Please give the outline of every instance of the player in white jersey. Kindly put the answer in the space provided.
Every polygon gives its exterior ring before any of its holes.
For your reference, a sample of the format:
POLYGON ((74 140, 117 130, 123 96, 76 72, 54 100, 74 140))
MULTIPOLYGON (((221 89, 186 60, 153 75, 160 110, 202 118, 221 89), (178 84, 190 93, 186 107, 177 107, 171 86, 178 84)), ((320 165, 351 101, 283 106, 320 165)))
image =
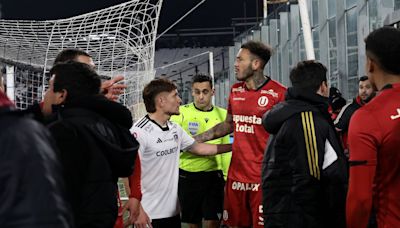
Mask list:
POLYGON ((232 149, 230 144, 224 144, 216 145, 212 144, 198 143, 190 136, 178 125, 169 121, 171 115, 178 115, 181 99, 178 94, 176 87, 172 82, 166 79, 156 79, 147 84, 143 91, 143 98, 148 114, 137 122, 131 130, 132 133, 140 143, 138 163, 135 166, 134 174, 130 178, 131 193, 130 198, 125 207, 130 210, 130 223, 134 223, 136 227, 144 227, 151 226, 155 228, 160 227, 181 227, 178 194, 179 154, 181 150, 189 151, 197 155, 214 155, 218 153, 228 152, 232 149), (136 216, 138 210, 140 215, 136 216))

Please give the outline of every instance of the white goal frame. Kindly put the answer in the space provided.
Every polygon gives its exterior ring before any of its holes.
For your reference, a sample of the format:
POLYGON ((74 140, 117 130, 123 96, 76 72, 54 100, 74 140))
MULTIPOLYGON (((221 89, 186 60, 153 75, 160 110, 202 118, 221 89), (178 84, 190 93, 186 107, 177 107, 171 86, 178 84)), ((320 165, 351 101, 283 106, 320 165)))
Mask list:
POLYGON ((41 21, 13 20, 0 20, 0 61, 9 65, 13 63, 27 65, 42 69, 43 75, 41 85, 41 89, 34 92, 37 99, 41 98, 48 84, 48 78, 46 74, 52 65, 55 58, 60 51, 67 48, 76 48, 85 51, 92 56, 98 73, 105 76, 112 77, 119 75, 125 76, 125 82, 128 87, 121 101, 129 108, 136 119, 145 113, 142 103, 141 92, 144 85, 155 77, 154 64, 155 43, 158 25, 158 21, 163 0, 132 0, 121 4, 89 13, 65 19, 41 21))

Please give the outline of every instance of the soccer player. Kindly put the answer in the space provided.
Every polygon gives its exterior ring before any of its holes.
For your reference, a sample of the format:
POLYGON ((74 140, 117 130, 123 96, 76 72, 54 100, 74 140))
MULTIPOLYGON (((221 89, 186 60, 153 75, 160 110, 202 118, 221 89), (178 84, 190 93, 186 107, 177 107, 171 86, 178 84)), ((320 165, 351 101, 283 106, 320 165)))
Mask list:
POLYGON ((371 32, 366 39, 366 72, 371 83, 378 91, 377 96, 367 104, 357 110, 350 121, 349 134, 350 168, 349 190, 347 197, 347 228, 353 228, 367 227, 372 207, 375 209, 378 227, 400 227, 400 152, 399 148, 400 142, 400 65, 398 61, 400 57, 400 31, 392 27, 384 27, 371 32))
POLYGON ((263 227, 262 196, 262 192, 260 187, 261 177, 261 166, 266 145, 269 135, 262 126, 262 117, 265 112, 269 110, 276 104, 284 100, 284 94, 286 90, 284 86, 264 75, 263 72, 265 66, 268 62, 272 53, 271 48, 260 42, 250 41, 242 45, 236 57, 235 66, 236 77, 240 82, 232 85, 228 106, 228 111, 224 122, 217 125, 211 129, 194 137, 199 142, 203 142, 222 137, 233 132, 234 134, 234 140, 232 148, 232 157, 225 190, 223 219, 225 224, 229 226, 242 227, 263 227))
MULTIPOLYGON (((211 228, 215 228, 219 227, 223 208, 224 184, 225 184, 224 178, 227 174, 231 156, 231 153, 226 153, 214 156, 198 156, 188 152, 181 152, 180 157, 179 184, 179 197, 181 209, 181 216, 182 222, 189 223, 189 228, 194 228, 201 227, 202 219, 204 218, 205 227, 211 228)), ((226 116, 226 110, 212 105, 212 98, 214 94, 213 82, 211 76, 200 74, 193 77, 192 84, 192 94, 195 102, 180 106, 180 115, 175 115, 171 117, 172 121, 178 124, 189 134, 193 136, 203 132, 223 121, 226 116)), ((214 144, 226 144, 230 142, 229 134, 227 136, 208 142, 214 144)))
POLYGON ((181 101, 175 85, 170 81, 166 79, 155 79, 145 86, 143 93, 143 98, 148 115, 136 122, 131 130, 132 133, 140 143, 139 153, 140 165, 135 167, 135 172, 130 178, 131 194, 130 198, 125 208, 129 208, 130 212, 130 223, 134 222, 136 227, 144 227, 149 224, 155 228, 160 227, 181 227, 178 193, 179 159, 180 150, 188 151, 198 155, 215 155, 219 153, 231 151, 231 144, 226 144, 216 145, 212 144, 198 143, 191 137, 177 124, 169 121, 171 115, 178 115, 181 101), (139 208, 140 214, 135 222, 135 211, 139 208))

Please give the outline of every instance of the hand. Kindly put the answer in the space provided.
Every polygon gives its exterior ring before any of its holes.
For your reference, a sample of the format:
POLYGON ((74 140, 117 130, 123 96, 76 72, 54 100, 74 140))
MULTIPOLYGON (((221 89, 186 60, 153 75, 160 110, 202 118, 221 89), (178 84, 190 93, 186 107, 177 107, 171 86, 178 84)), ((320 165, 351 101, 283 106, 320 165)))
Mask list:
POLYGON ((124 84, 117 83, 123 80, 125 78, 122 76, 117 76, 109 80, 104 81, 101 85, 101 91, 109 100, 116 101, 120 95, 124 92, 124 89, 128 87, 124 84))
POLYGON ((134 227, 137 228, 152 228, 151 220, 150 219, 147 214, 141 206, 140 207, 140 212, 138 218, 134 224, 134 227))
POLYGON ((131 198, 127 201, 122 210, 119 214, 119 216, 123 215, 126 210, 128 210, 129 211, 128 224, 131 225, 137 220, 140 212, 141 205, 139 200, 135 198, 131 198))

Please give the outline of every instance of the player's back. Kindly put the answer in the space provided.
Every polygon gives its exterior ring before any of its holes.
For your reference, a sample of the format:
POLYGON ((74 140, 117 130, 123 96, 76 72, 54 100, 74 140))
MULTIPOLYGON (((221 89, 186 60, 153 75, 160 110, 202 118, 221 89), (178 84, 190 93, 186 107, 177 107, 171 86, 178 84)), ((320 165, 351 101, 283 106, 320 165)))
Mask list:
POLYGON ((377 218, 379 227, 400 227, 400 173, 400 151, 399 147, 400 143, 400 83, 387 86, 387 87, 381 90, 380 94, 369 103, 356 112, 354 120, 359 124, 367 124, 371 125, 370 133, 373 137, 370 143, 377 148, 376 174, 375 178, 374 201, 377 211, 377 218))

